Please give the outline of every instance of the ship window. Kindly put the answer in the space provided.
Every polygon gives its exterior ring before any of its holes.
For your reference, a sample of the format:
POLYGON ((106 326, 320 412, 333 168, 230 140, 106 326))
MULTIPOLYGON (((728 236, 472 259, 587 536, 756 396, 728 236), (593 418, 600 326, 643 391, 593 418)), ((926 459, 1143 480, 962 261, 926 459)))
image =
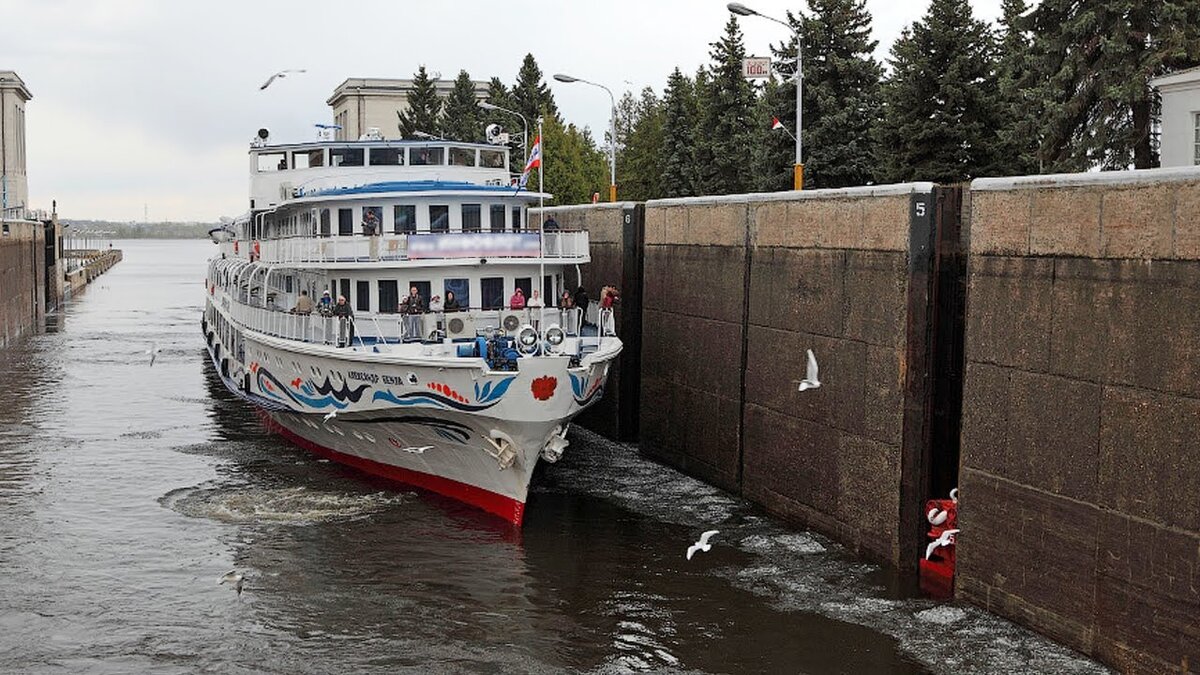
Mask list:
MULTIPOLYGON (((340 284, 339 295, 347 298, 348 303, 351 296, 351 284, 350 279, 339 279, 340 284)), ((334 300, 336 301, 336 297, 334 300)))
POLYGON ((353 209, 349 208, 342 208, 338 210, 339 221, 338 224, 338 236, 351 236, 353 233, 353 209))
POLYGON ((462 204, 462 232, 479 232, 481 229, 481 204, 462 204))
POLYGON ((519 278, 515 279, 515 288, 521 289, 525 298, 527 299, 531 297, 532 279, 528 277, 524 278, 519 278))
POLYGON ((483 278, 480 280, 482 309, 487 310, 493 310, 503 308, 505 304, 504 291, 504 279, 501 277, 483 278))
POLYGON ((505 168, 505 155, 504 151, 496 150, 480 150, 480 166, 488 168, 505 168))
POLYGON ((370 285, 369 281, 360 281, 356 281, 356 302, 355 311, 364 312, 370 311, 370 285))
POLYGON ((261 153, 257 155, 257 170, 260 172, 269 172, 283 170, 287 169, 287 157, 285 153, 261 153))
POLYGON ((292 168, 297 169, 303 169, 323 166, 324 160, 324 149, 301 151, 296 151, 292 153, 292 168))
POLYGON ((387 147, 385 148, 371 148, 369 152, 371 166, 390 166, 405 165, 404 148, 395 148, 387 147))
POLYGON ((395 280, 380 280, 378 283, 379 299, 379 313, 393 313, 397 312, 399 300, 398 289, 398 282, 395 280))
POLYGON ((396 205, 394 208, 394 222, 393 233, 398 234, 416 233, 416 205, 396 205))
POLYGON ((430 219, 430 232, 449 232, 449 206, 445 205, 432 205, 429 207, 430 219))
POLYGON ((330 209, 321 209, 320 214, 320 235, 327 237, 331 235, 331 228, 330 209))
POLYGON ((440 165, 444 164, 444 148, 440 147, 420 147, 420 148, 410 148, 410 164, 415 165, 440 165))
POLYGON ((449 150, 450 165, 457 166, 474 167, 476 164, 475 149, 451 147, 449 150))
POLYGON ((362 148, 338 148, 330 150, 330 165, 335 167, 340 166, 363 166, 364 160, 364 153, 362 148))
POLYGON ((447 300, 447 294, 453 291, 454 297, 460 308, 466 309, 470 307, 469 296, 469 279, 463 278, 456 279, 444 279, 443 303, 447 300))
POLYGON ((320 167, 325 165, 325 150, 322 148, 316 149, 308 151, 308 167, 320 167))
POLYGON ((505 228, 505 206, 502 204, 492 204, 489 209, 490 223, 490 230, 493 232, 503 232, 505 228))
POLYGON ((406 287, 404 297, 408 297, 410 287, 416 287, 425 307, 428 307, 428 303, 430 299, 431 285, 430 281, 410 281, 406 287))
POLYGON ((512 227, 513 231, 518 232, 522 231, 521 214, 521 207, 517 206, 512 207, 512 227))

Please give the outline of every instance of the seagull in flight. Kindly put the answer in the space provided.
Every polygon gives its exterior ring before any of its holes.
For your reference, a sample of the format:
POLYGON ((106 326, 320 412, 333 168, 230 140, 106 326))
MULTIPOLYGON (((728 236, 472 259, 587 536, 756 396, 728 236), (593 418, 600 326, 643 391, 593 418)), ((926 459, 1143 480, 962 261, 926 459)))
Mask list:
POLYGON ((799 384, 798 391, 804 391, 817 388, 821 386, 818 376, 818 364, 812 349, 807 349, 807 364, 806 377, 799 384))
POLYGON ((143 352, 149 356, 149 365, 152 367, 154 364, 157 354, 161 352, 161 348, 158 347, 156 343, 152 343, 149 349, 143 352))
POLYGON ((218 585, 231 584, 239 596, 243 589, 244 576, 235 570, 231 570, 218 579, 218 585))
POLYGON ((719 533, 719 531, 713 530, 703 532, 700 538, 696 543, 689 547, 685 556, 689 561, 697 551, 707 552, 711 550, 711 545, 709 541, 711 537, 719 533))
POLYGON ((338 413, 338 409, 334 409, 325 415, 323 419, 326 422, 336 417, 338 413))
POLYGON ((282 78, 286 77, 288 73, 305 73, 306 69, 287 69, 278 72, 272 75, 260 86, 260 90, 264 90, 269 87, 276 78, 282 78))

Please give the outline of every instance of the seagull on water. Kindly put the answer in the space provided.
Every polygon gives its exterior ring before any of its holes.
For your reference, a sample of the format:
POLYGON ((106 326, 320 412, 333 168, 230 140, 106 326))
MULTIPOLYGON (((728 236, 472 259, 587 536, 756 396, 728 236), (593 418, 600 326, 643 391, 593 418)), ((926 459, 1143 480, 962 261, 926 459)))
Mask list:
POLYGON ((719 533, 719 531, 713 530, 703 532, 700 538, 696 543, 689 547, 686 554, 686 557, 689 561, 697 551, 707 552, 711 550, 711 545, 709 541, 711 537, 719 533))
POLYGON ((276 78, 282 78, 286 77, 288 73, 305 73, 306 69, 287 69, 278 72, 272 75, 260 86, 260 90, 264 90, 269 87, 276 78))
POLYGON ((818 364, 812 349, 807 349, 807 364, 806 377, 799 384, 798 391, 803 391, 820 387, 821 384, 818 378, 818 364))
POLYGON ((218 585, 231 584, 239 596, 243 589, 244 576, 235 570, 230 570, 217 580, 218 585))
POLYGON ((143 352, 149 356, 149 365, 152 367, 154 364, 157 354, 161 352, 161 348, 158 347, 156 343, 152 343, 149 349, 143 352))
POLYGON ((338 413, 338 409, 334 409, 325 415, 323 419, 326 422, 336 417, 338 413))

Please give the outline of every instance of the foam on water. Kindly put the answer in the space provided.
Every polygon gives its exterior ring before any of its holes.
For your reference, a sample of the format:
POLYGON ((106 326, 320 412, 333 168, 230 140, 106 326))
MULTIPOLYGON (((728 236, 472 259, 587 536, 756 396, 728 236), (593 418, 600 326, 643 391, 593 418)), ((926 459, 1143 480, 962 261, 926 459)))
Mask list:
POLYGON ((171 491, 159 500, 162 505, 188 517, 207 518, 229 523, 269 523, 299 525, 354 519, 364 517, 404 502, 406 495, 398 493, 349 494, 315 491, 302 486, 273 489, 213 487, 196 486, 171 491))

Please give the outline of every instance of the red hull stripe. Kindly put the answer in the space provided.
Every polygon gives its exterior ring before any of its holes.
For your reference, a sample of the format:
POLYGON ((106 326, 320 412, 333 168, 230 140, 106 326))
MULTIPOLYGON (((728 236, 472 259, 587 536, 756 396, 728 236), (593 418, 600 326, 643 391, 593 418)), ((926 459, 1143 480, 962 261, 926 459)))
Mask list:
POLYGON ((523 502, 467 484, 430 474, 402 468, 339 452, 317 444, 296 434, 274 421, 264 411, 258 410, 260 417, 267 428, 295 444, 316 454, 374 475, 428 490, 468 504, 500 517, 517 526, 521 526, 525 506, 523 502))

